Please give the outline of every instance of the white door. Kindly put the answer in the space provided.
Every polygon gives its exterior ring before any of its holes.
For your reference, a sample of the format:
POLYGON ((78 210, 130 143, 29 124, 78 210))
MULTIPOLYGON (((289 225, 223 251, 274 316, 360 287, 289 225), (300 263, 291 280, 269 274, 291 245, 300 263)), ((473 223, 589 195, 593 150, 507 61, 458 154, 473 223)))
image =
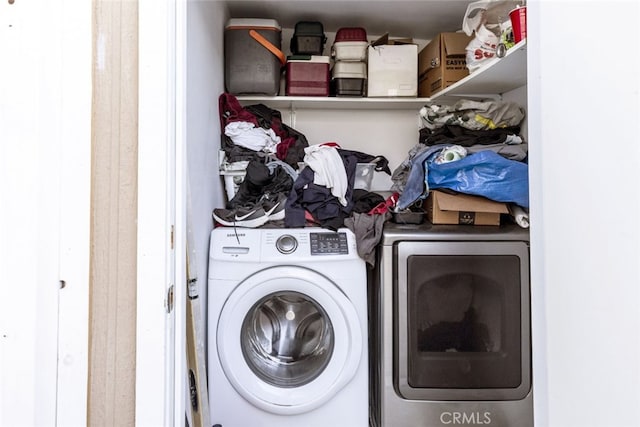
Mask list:
POLYGON ((363 340, 358 315, 352 303, 337 286, 319 273, 300 267, 286 266, 267 269, 251 276, 235 288, 223 307, 217 326, 216 337, 219 357, 225 375, 239 394, 259 408, 277 414, 299 414, 315 409, 330 399, 353 378, 362 358, 363 340))
POLYGON ((0 188, 2 236, 0 240, 0 272, 3 285, 0 313, 0 425, 86 425, 88 295, 90 150, 91 144, 91 3, 82 0, 56 1, 15 1, 0 2, 0 56, 4 65, 0 68, 0 188))

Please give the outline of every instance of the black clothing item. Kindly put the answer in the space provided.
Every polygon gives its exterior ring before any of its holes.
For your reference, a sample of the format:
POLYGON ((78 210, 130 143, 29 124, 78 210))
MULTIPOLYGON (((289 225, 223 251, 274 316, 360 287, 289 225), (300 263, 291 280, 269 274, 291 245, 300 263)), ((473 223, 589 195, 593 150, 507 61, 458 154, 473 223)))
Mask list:
POLYGON ((353 195, 353 188, 355 177, 355 171, 357 163, 357 157, 348 155, 344 156, 340 152, 347 175, 348 186, 345 196, 348 205, 343 206, 337 198, 331 194, 331 189, 327 187, 318 185, 313 183, 315 173, 309 166, 303 169, 294 183, 286 203, 285 212, 285 226, 290 228, 305 227, 305 211, 309 212, 321 227, 336 230, 344 225, 344 219, 348 217, 354 208, 353 195))
POLYGON ((419 143, 429 146, 440 144, 450 144, 470 147, 477 144, 481 145, 498 144, 504 143, 508 135, 519 135, 520 131, 520 127, 516 126, 486 130, 471 130, 455 125, 446 125, 432 131, 426 127, 419 130, 419 143))
POLYGON ((353 194, 353 199, 354 203, 353 212, 358 213, 367 213, 377 206, 379 204, 384 202, 385 200, 382 196, 377 193, 361 189, 354 189, 353 194))
POLYGON ((271 180, 263 189, 264 194, 273 195, 283 193, 287 196, 293 186, 293 179, 289 173, 281 166, 277 165, 271 173, 271 180))
POLYGON ((249 161, 254 160, 266 159, 267 154, 263 152, 259 152, 234 144, 231 140, 231 138, 221 133, 221 148, 225 153, 227 161, 230 162, 249 161))
POLYGON ((297 167, 297 163, 303 161, 304 155, 304 148, 309 146, 308 142, 304 134, 290 127, 282 122, 281 112, 271 108, 263 104, 257 104, 244 107, 244 109, 255 116, 260 126, 266 129, 272 129, 276 135, 280 137, 281 141, 278 145, 276 156, 281 160, 293 167, 297 167))
POLYGON ((256 118, 260 126, 266 129, 272 129, 280 138, 292 137, 300 141, 304 146, 308 146, 308 142, 305 135, 282 122, 282 116, 280 111, 271 108, 263 104, 256 104, 244 107, 245 110, 253 114, 256 118))
POLYGON ((263 191, 263 187, 271 181, 271 176, 268 167, 263 163, 256 160, 251 160, 247 166, 245 176, 236 193, 232 199, 228 201, 226 205, 227 209, 233 209, 253 203, 258 199, 259 199, 263 191))
POLYGON ((264 196, 270 197, 279 193, 288 194, 293 185, 293 180, 289 174, 279 165, 275 168, 273 172, 263 163, 257 160, 253 160, 248 163, 244 179, 233 198, 227 202, 226 208, 231 209, 254 204, 264 196))
POLYGON ((375 163, 376 165, 375 170, 384 172, 391 176, 391 171, 388 165, 388 160, 383 156, 375 156, 368 154, 352 150, 346 150, 341 148, 337 149, 339 153, 343 158, 352 156, 356 158, 358 163, 375 163))

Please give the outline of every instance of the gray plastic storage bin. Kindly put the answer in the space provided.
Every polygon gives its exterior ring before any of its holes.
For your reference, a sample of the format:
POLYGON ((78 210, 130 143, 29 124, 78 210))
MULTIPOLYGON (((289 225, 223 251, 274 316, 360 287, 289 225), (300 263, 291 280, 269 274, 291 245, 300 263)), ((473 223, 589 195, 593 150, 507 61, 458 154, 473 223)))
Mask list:
POLYGON ((248 94, 261 94, 271 96, 277 95, 279 90, 281 70, 285 56, 281 51, 281 28, 277 21, 269 19, 230 19, 225 28, 225 85, 227 92, 235 95, 248 94), (273 52, 256 38, 266 41, 275 52, 273 52), (251 36, 252 31, 258 34, 251 36))

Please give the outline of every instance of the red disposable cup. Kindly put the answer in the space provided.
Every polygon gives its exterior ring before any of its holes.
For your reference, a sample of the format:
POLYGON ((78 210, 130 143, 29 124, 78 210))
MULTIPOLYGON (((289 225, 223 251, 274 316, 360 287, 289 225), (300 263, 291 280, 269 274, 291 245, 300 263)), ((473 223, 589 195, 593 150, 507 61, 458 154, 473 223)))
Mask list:
POLYGON ((512 26, 515 44, 526 38, 526 6, 522 6, 512 10, 509 14, 512 26))

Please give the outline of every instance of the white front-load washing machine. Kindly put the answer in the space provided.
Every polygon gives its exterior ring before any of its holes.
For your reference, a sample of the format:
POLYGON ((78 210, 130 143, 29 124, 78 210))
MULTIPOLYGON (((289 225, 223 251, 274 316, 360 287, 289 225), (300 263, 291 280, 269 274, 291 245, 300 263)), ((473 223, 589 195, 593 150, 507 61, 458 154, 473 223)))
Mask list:
POLYGON ((368 427, 368 370, 367 285, 365 262, 357 255, 355 235, 346 228, 335 232, 320 228, 283 229, 279 228, 247 229, 221 226, 211 232, 208 289, 208 382, 212 425, 227 427, 368 427))

